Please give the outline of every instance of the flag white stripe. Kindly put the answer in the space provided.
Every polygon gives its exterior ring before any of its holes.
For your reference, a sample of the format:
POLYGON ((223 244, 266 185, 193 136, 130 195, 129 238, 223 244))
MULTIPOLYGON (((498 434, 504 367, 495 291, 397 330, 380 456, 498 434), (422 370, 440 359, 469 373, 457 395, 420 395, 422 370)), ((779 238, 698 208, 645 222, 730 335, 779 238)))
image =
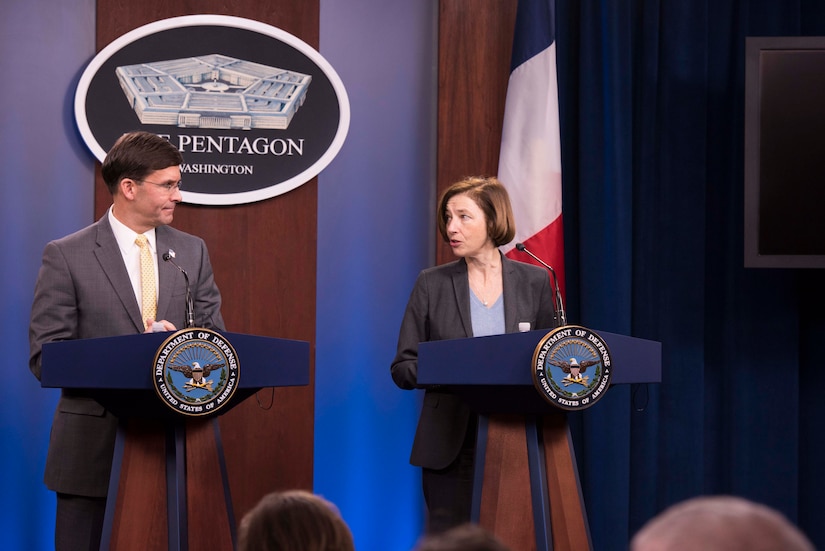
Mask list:
POLYGON ((519 66, 511 73, 507 92, 498 177, 507 188, 512 201, 517 230, 516 237, 512 243, 502 248, 506 253, 518 242, 522 242, 544 229, 562 214, 561 161, 556 60, 555 42, 549 47, 519 66))

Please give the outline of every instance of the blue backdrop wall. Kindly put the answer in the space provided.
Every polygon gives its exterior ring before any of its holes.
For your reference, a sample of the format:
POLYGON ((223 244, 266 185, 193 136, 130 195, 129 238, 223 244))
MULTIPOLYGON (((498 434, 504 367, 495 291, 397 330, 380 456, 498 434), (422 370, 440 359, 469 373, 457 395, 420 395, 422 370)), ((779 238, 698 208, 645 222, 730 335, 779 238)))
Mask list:
POLYGON ((408 464, 420 396, 396 388, 389 375, 401 316, 418 271, 434 262, 433 196, 435 187, 436 2, 361 0, 354 2, 322 0, 320 51, 337 70, 348 90, 353 115, 348 139, 337 159, 319 176, 316 391, 315 488, 338 504, 354 532, 357 546, 364 550, 409 550, 415 542, 423 524, 419 471, 408 464))
POLYGON ((0 20, 0 72, 8 77, 0 90, 0 105, 5 105, 0 116, 0 210, 0 233, 5 234, 11 260, 0 265, 0 306, 5 353, 0 404, 1 462, 6 481, 0 495, 3 510, 10 512, 0 520, 0 531, 4 534, 2 546, 8 549, 53 549, 54 496, 41 484, 50 424, 59 393, 43 390, 28 369, 28 323, 34 282, 40 262, 39 257, 46 242, 88 224, 92 219, 94 166, 78 138, 72 116, 72 91, 81 71, 94 53, 94 0, 75 0, 63 2, 12 0, 4 3, 0 20))

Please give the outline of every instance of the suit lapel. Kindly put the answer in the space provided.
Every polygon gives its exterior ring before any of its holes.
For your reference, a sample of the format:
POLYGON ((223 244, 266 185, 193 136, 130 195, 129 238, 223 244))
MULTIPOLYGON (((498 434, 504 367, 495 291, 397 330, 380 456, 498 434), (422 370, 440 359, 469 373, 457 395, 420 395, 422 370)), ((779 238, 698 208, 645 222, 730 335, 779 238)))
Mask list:
POLYGON ((158 259, 158 270, 159 288, 157 310, 157 319, 168 319, 167 312, 169 306, 175 279, 178 274, 178 269, 171 262, 163 261, 163 254, 174 248, 170 233, 165 225, 156 228, 156 243, 158 259))
POLYGON ((466 261, 462 258, 455 264, 455 268, 452 274, 452 280, 455 297, 459 312, 461 321, 467 337, 473 336, 469 294, 469 282, 466 261))
POLYGON ((95 253, 102 270, 117 294, 123 307, 135 325, 137 332, 143 332, 144 324, 141 318, 140 309, 119 248, 107 218, 108 214, 104 215, 98 222, 95 253))
POLYGON ((502 255, 502 282, 504 305, 505 327, 505 333, 517 332, 517 311, 519 287, 520 287, 519 275, 515 268, 513 261, 502 255))

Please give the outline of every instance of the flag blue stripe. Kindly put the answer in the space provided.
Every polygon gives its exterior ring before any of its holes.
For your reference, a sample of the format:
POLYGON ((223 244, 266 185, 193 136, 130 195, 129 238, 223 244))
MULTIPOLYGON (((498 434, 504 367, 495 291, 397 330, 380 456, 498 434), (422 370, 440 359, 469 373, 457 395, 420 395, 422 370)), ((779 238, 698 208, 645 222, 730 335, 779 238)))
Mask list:
POLYGON ((550 46, 555 41, 555 9, 554 0, 519 0, 518 4, 511 62, 511 71, 550 46))

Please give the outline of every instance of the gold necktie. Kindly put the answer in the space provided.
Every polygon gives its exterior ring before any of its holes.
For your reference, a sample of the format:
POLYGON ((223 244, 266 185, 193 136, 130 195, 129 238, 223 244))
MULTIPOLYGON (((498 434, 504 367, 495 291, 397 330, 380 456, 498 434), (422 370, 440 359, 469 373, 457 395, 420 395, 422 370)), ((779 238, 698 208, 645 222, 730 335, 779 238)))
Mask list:
POLYGON ((135 242, 140 249, 140 265, 141 271, 140 275, 141 293, 141 304, 142 316, 145 324, 147 319, 155 320, 156 312, 156 295, 155 278, 154 274, 155 270, 151 251, 146 236, 141 234, 137 236, 135 242))

